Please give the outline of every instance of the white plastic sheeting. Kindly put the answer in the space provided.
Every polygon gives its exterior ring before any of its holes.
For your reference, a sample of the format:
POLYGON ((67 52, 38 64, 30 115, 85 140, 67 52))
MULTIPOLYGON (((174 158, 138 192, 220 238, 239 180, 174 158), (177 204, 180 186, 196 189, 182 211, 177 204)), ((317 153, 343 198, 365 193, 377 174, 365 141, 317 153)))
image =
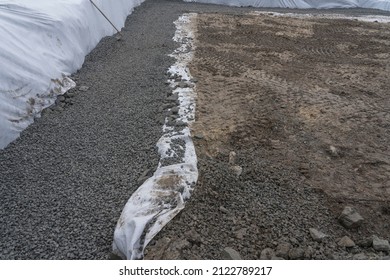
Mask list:
MULTIPOLYGON (((75 82, 65 77, 81 67, 85 57, 97 44, 103 36, 113 35, 116 31, 91 3, 89 0, 0 0, 0 142, 0 149, 4 147, 19 136, 20 132, 33 122, 34 117, 39 115, 42 109, 52 104, 56 96, 75 86, 75 82)), ((145 0, 93 0, 100 7, 117 28, 122 28, 126 18, 135 6, 140 4, 145 0)))
POLYGON ((233 6, 245 6, 258 7, 281 8, 296 8, 305 9, 314 8, 319 9, 342 8, 369 8, 390 11, 390 0, 183 0, 186 2, 197 2, 204 3, 219 4, 233 6))
MULTIPOLYGON (((154 175, 145 182, 131 197, 125 206, 119 219, 114 233, 113 252, 124 259, 142 259, 144 250, 147 245, 158 232, 178 213, 184 208, 185 202, 190 196, 198 177, 197 160, 193 143, 190 136, 190 130, 187 125, 180 129, 172 127, 166 120, 163 128, 164 134, 157 144, 161 158, 159 165, 154 175), (175 163, 167 166, 162 166, 161 162, 165 159, 173 157, 176 149, 181 149, 185 151, 184 156, 179 163, 175 163), (174 142, 177 138, 181 140, 182 146, 178 147, 174 142)), ((176 58, 176 62, 169 70, 171 77, 169 81, 173 89, 173 94, 178 94, 179 106, 179 121, 189 124, 194 120, 195 106, 195 85, 191 80, 191 76, 187 65, 191 61, 193 54, 192 40, 194 36, 191 26, 191 21, 196 14, 184 14, 175 22, 177 29, 174 40, 182 44, 172 56, 176 58), (190 87, 178 87, 174 77, 180 77, 188 83, 190 87)))

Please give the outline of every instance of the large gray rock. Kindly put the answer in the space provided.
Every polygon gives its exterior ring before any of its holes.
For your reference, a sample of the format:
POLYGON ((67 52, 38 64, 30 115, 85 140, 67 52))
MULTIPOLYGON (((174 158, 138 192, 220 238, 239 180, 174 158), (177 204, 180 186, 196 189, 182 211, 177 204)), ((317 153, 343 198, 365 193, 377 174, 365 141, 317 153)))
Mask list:
POLYGON ((321 242, 326 236, 327 238, 327 235, 314 228, 310 228, 309 230, 310 234, 314 241, 321 242))
POLYGON ((223 260, 242 260, 241 256, 240 255, 237 251, 230 247, 226 247, 222 252, 221 256, 223 260))
POLYGON ((373 248, 377 251, 382 251, 386 252, 390 251, 390 245, 388 240, 381 239, 378 237, 374 235, 373 238, 373 248))
POLYGON ((364 220, 362 216, 354 209, 352 207, 346 206, 342 212, 338 219, 343 226, 347 228, 357 228, 361 225, 364 220))

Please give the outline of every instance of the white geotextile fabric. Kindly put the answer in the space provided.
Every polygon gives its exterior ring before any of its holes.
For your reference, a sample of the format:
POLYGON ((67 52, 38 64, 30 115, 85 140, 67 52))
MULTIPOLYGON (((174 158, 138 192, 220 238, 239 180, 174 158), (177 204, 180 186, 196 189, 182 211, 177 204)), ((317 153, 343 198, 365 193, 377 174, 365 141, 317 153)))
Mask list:
MULTIPOLYGON (((54 102, 56 96, 75 86, 74 82, 65 77, 80 68, 86 55, 95 47, 102 37, 113 34, 117 32, 88 0, 0 0, 0 149, 4 147, 19 136, 20 132, 33 122, 34 116, 38 116, 41 110, 54 102)), ((135 6, 140 4, 145 0, 94 0, 118 29, 123 27, 126 18, 135 6)))
MULTIPOLYGON (((173 129, 166 120, 163 128, 164 134, 157 144, 161 158, 160 163, 154 175, 141 185, 138 189, 130 198, 125 206, 119 219, 114 233, 113 252, 124 259, 142 259, 144 250, 147 245, 158 232, 177 214, 184 208, 186 200, 190 198, 191 192, 198 179, 197 160, 195 149, 190 134, 190 130, 187 125, 182 130, 173 129), (173 141, 179 139, 185 144, 179 148, 185 151, 182 163, 173 164, 161 167, 161 162, 167 158, 174 157, 173 141)), ((175 23, 177 30, 173 39, 182 45, 171 55, 176 58, 176 62, 169 70, 170 75, 179 75, 192 86, 187 88, 176 87, 178 83, 173 78, 169 79, 174 94, 178 94, 179 106, 179 121, 190 123, 195 119, 195 85, 191 80, 188 64, 191 60, 193 55, 193 49, 192 40, 194 36, 191 26, 191 21, 196 14, 184 14, 175 23)))
POLYGON ((281 8, 296 8, 305 9, 314 8, 319 9, 342 8, 369 8, 390 11, 390 0, 183 0, 186 2, 197 2, 204 3, 219 4, 233 6, 247 6, 258 7, 281 8))

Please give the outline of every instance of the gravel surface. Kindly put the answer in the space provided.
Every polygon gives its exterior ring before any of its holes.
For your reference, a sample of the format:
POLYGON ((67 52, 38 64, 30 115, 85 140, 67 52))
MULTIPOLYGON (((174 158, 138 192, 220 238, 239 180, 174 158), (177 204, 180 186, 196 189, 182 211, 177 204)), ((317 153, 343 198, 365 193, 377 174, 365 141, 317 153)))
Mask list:
POLYGON ((173 59, 167 56, 176 47, 172 39, 175 29, 173 22, 180 12, 156 5, 158 1, 151 1, 136 10, 127 20, 121 42, 111 37, 105 38, 87 58, 81 70, 73 76, 79 86, 71 92, 70 104, 62 102, 24 131, 21 137, 0 153, 0 259, 106 259, 110 253, 115 225, 124 205, 138 185, 137 180, 146 169, 158 167, 158 155, 155 145, 162 134, 162 127, 158 120, 158 108, 169 91, 165 84, 167 68, 173 63, 173 59))
MULTIPOLYGON (((140 176, 157 167, 158 157, 155 145, 162 134, 161 118, 162 114, 159 109, 169 92, 166 82, 166 71, 173 61, 168 55, 177 47, 172 40, 175 29, 173 23, 183 12, 228 12, 241 13, 252 10, 187 3, 179 1, 146 1, 129 17, 123 30, 123 38, 120 42, 111 37, 105 38, 87 58, 81 70, 72 76, 79 86, 69 92, 64 100, 60 100, 32 125, 22 133, 21 137, 0 152, 0 259, 107 259, 110 255, 114 228, 123 206, 140 183, 140 176)), ((222 170, 216 178, 210 178, 212 186, 219 187, 225 181, 227 188, 220 205, 209 205, 208 197, 194 198, 192 209, 199 209, 199 201, 205 204, 196 220, 209 231, 208 220, 216 218, 207 211, 221 206, 230 213, 241 213, 235 223, 243 223, 256 212, 245 213, 246 205, 254 202, 249 199, 254 192, 260 192, 258 197, 266 201, 259 213, 273 206, 275 200, 273 194, 283 197, 290 197, 289 193, 279 188, 273 189, 276 184, 273 180, 259 181, 255 186, 243 182, 236 185, 234 179, 222 170), (242 188, 248 196, 235 201, 236 187, 242 188)), ((229 239, 219 245, 219 237, 204 246, 198 242, 198 236, 190 233, 192 241, 202 250, 212 251, 202 257, 215 258, 220 249, 229 239)), ((316 195, 301 189, 294 189, 293 196, 308 196, 313 198, 308 203, 316 203, 316 195)), ((203 168, 211 168, 218 163, 201 161, 203 168)), ((172 234, 192 224, 185 225, 177 224, 172 234)), ((294 205, 287 203, 282 212, 287 213, 294 205)), ((351 13, 371 13, 366 10, 351 10, 351 13)), ((323 217, 313 216, 314 222, 323 217)), ((248 233, 253 234, 257 232, 248 229, 248 233)), ((310 221, 302 220, 308 226, 310 221)))

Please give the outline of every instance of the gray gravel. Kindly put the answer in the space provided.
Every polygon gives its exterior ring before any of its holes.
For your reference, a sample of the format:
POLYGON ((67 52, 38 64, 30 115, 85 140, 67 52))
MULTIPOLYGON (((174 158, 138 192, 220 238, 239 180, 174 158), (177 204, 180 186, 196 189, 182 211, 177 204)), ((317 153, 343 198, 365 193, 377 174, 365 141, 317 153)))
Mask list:
MULTIPOLYGON (((240 9, 210 5, 192 4, 177 1, 151 0, 144 3, 129 17, 123 30, 123 38, 120 42, 111 37, 105 38, 87 58, 81 70, 72 76, 79 86, 70 92, 70 100, 50 109, 16 140, 0 153, 0 259, 107 259, 110 254, 114 228, 123 206, 139 184, 139 178, 145 170, 157 168, 158 157, 155 145, 162 134, 161 120, 162 114, 158 111, 169 91, 166 81, 165 73, 173 61, 168 55, 177 47, 172 40, 175 29, 173 22, 184 12, 198 11, 243 13, 251 9, 240 9)), ((270 182, 255 185, 241 184, 236 185, 250 193, 258 192, 259 198, 267 199, 270 194, 259 190, 269 188, 270 182)), ((221 203, 233 213, 239 213, 245 200, 234 200, 226 198, 221 203)), ((240 224, 253 214, 237 216, 240 224)), ((274 195, 287 195, 281 190, 273 190, 274 195)), ((273 205, 270 199, 259 212, 273 205)), ((356 9, 354 13, 366 14, 370 12, 356 9)), ((283 210, 287 213, 290 207, 287 203, 283 210)), ((212 250, 209 257, 215 257, 216 250, 212 250)), ((198 219, 209 216, 205 211, 198 219)), ((213 244, 217 248, 227 244, 213 244)), ((234 189, 226 193, 233 196, 234 189)), ((296 196, 306 195, 304 190, 296 196)), ((311 222, 301 221, 310 226, 311 222)))
POLYGON ((81 70, 73 76, 79 87, 71 91, 73 105, 59 106, 52 112, 47 113, 22 133, 21 137, 0 153, 0 259, 106 259, 110 254, 114 228, 126 201, 138 186, 137 180, 146 168, 157 168, 158 156, 155 145, 162 134, 162 126, 158 122, 158 109, 170 89, 165 85, 167 68, 174 62, 168 55, 177 47, 172 40, 175 29, 173 22, 179 16, 180 8, 174 11, 165 5, 157 5, 157 1, 149 1, 130 16, 123 31, 123 41, 116 41, 113 37, 105 38, 87 58, 81 70))

